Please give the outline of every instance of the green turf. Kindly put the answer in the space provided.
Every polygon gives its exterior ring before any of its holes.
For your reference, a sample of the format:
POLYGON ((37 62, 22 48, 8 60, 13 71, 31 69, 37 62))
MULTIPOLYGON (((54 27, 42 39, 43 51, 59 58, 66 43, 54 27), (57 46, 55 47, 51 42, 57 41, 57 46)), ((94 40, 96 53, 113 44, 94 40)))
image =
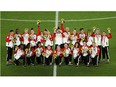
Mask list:
MULTIPOLYGON (((115 56, 116 50, 116 38, 115 40, 116 34, 115 35, 116 29, 116 23, 115 25, 116 19, 108 19, 106 20, 99 20, 74 22, 67 22, 63 25, 66 27, 66 26, 70 27, 70 31, 73 31, 74 28, 77 28, 79 32, 79 28, 84 27, 86 32, 88 28, 89 29, 92 29, 93 26, 96 26, 100 28, 102 33, 102 31, 106 31, 107 27, 111 27, 112 29, 112 33, 113 37, 110 41, 110 46, 109 51, 110 49, 111 62, 110 64, 102 63, 100 63, 99 67, 87 67, 83 65, 80 65, 80 67, 70 66, 62 65, 60 68, 58 65, 57 70, 57 76, 115 76, 116 74, 116 54, 115 56)), ((5 38, 7 34, 10 29, 20 28, 20 30, 22 33, 25 27, 31 28, 32 26, 37 32, 37 29, 36 22, 23 22, 5 21, 1 21, 1 26, 2 24, 1 30, 2 28, 1 39, 1 43, 2 50, 1 48, 2 53, 1 57, 2 65, 1 63, 2 69, 2 76, 40 76, 52 76, 53 74, 53 66, 34 66, 36 67, 29 66, 25 68, 21 67, 23 66, 17 66, 19 67, 12 65, 6 66, 5 63, 6 57, 5 38)), ((39 19, 44 20, 55 20, 55 12, 2 12, 2 18, 7 19, 16 19, 31 20, 35 20, 39 19)), ((67 20, 73 19, 74 20, 85 19, 98 18, 111 17, 116 16, 116 12, 59 12, 59 21, 62 17, 63 18, 67 20)), ((54 31, 52 30, 55 25, 55 22, 49 22, 51 23, 45 22, 40 24, 43 31, 46 27, 47 28, 52 32, 54 31)))
MULTIPOLYGON (((52 76, 53 74, 53 67, 51 66, 39 66, 31 67, 33 66, 28 66, 24 68, 23 66, 19 66, 19 67, 12 65, 7 66, 5 65, 6 57, 6 51, 5 42, 5 38, 10 29, 16 30, 14 29, 19 28, 20 28, 20 32, 23 33, 24 29, 24 28, 28 27, 29 29, 33 27, 36 32, 37 32, 37 26, 36 22, 24 22, 8 21, 1 21, 2 23, 2 28, 1 26, 2 32, 2 40, 1 38, 2 44, 2 58, 1 56, 2 62, 2 73, 1 71, 2 76, 10 76, 8 75, 13 76, 36 76, 34 75, 39 76, 52 76)), ((2 18, 9 19, 21 19, 25 20, 23 19, 30 20, 36 20, 40 19, 45 20, 55 20, 55 12, 2 12, 2 18)), ((54 21, 53 23, 49 22, 51 23, 43 23, 41 24, 41 28, 42 32, 45 28, 52 29, 53 29, 53 28, 55 25, 54 21)))

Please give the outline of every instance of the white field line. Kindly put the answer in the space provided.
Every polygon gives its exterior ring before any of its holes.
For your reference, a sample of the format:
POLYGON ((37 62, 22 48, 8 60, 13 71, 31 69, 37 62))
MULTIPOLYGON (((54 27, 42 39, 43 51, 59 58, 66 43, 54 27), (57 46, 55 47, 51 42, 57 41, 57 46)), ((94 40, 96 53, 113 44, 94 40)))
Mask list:
MULTIPOLYGON (((74 20, 76 19, 64 20, 67 22, 72 22, 85 21, 90 21, 97 20, 101 20, 114 19, 116 18, 116 16, 112 16, 114 17, 108 17, 100 18, 96 18, 86 19, 82 19, 74 20)), ((7 21, 13 21, 26 22, 37 22, 37 20, 28 20, 16 19, 3 19, 5 18, 1 19, 0 20, 7 21)), ((40 20, 43 22, 55 22, 57 20, 40 20)), ((60 22, 60 20, 57 21, 60 22)))
MULTIPOLYGON (((53 72, 53 76, 55 76, 56 78, 57 74, 57 66, 54 62, 53 72)), ((58 25, 58 11, 56 11, 56 15, 55 22, 55 26, 57 29, 58 25)))

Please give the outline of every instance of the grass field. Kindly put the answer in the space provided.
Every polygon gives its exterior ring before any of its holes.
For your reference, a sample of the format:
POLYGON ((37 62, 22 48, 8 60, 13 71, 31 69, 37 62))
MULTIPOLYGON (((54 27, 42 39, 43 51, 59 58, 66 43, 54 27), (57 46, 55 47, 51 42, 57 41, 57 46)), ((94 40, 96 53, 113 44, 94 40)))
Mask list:
MULTIPOLYGON (((62 65, 60 68, 58 65, 56 70, 57 76, 115 76, 116 74, 116 54, 115 56, 116 50, 116 41, 115 37, 116 37, 115 31, 116 33, 116 12, 59 12, 59 17, 58 15, 59 20, 62 18, 66 19, 64 20, 77 20, 77 21, 68 22, 68 21, 64 25, 70 27, 70 31, 72 31, 76 27, 79 32, 79 28, 84 27, 86 32, 88 28, 89 29, 92 29, 93 26, 96 26, 100 28, 102 33, 102 31, 106 31, 107 27, 111 27, 112 29, 112 33, 113 37, 110 41, 110 48, 109 46, 111 60, 110 64, 102 63, 99 64, 99 67, 87 67, 83 65, 80 65, 80 67, 70 66, 62 65), (110 19, 92 20, 86 20, 80 21, 78 20, 84 19, 104 18, 107 18, 108 17, 115 17, 115 18, 110 19)), ((52 66, 43 66, 41 65, 24 67, 20 66, 16 66, 12 65, 6 66, 5 61, 6 63, 6 53, 5 40, 6 36, 10 29, 13 29, 20 28, 20 32, 23 33, 24 28, 26 27, 30 28, 29 29, 33 27, 36 32, 37 30, 37 28, 36 21, 15 21, 1 20, 1 75, 4 76, 53 76, 54 67, 52 66)), ((53 28, 55 25, 55 12, 1 12, 1 19, 9 19, 28 20, 39 20, 37 19, 44 20, 54 20, 54 22, 45 22, 41 23, 41 28, 43 31, 46 27, 47 28, 52 32, 53 32, 53 28)))

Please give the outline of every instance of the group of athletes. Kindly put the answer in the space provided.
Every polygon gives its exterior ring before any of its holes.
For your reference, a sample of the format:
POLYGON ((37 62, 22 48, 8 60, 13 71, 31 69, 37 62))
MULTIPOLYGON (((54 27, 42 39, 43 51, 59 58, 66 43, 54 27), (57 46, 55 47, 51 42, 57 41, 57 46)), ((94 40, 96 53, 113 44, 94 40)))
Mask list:
POLYGON ((109 49, 109 39, 112 38, 111 29, 107 27, 108 35, 104 30, 101 35, 99 28, 93 27, 93 29, 88 30, 87 33, 85 33, 84 28, 80 28, 80 31, 77 31, 76 27, 71 34, 69 27, 64 28, 64 23, 65 23, 64 19, 61 19, 61 22, 60 27, 56 28, 54 28, 54 32, 53 34, 47 29, 46 29, 43 31, 41 31, 40 26, 41 21, 39 19, 37 22, 38 29, 37 34, 35 33, 33 28, 30 29, 30 33, 28 28, 25 28, 23 34, 20 34, 20 30, 18 29, 14 30, 10 30, 10 31, 6 38, 6 46, 7 50, 6 63, 8 65, 13 63, 13 64, 17 65, 17 66, 22 64, 23 66, 30 65, 36 65, 40 64, 45 65, 50 65, 54 64, 58 65, 62 65, 63 63, 67 65, 74 65, 79 66, 80 64, 81 63, 87 66, 93 65, 96 66, 102 61, 104 61, 108 63, 110 62, 109 49), (22 61, 22 62, 20 61, 21 59, 22 61), (13 55, 13 60, 12 58, 13 55))

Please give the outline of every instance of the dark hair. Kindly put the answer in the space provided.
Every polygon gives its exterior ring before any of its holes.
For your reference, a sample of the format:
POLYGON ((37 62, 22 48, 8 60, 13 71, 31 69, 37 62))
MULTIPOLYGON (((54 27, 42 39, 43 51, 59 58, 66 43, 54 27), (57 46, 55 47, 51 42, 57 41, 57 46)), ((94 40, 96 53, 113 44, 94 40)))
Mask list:
POLYGON ((48 31, 46 28, 44 31, 48 31))
POLYGON ((80 28, 80 31, 84 30, 84 28, 80 28))
POLYGON ((82 41, 85 42, 87 42, 87 40, 82 41))
POLYGON ((31 30, 34 30, 34 28, 31 28, 31 30))
POLYGON ((30 48, 30 43, 28 43, 26 47, 26 48, 30 48))
POLYGON ((77 43, 79 48, 80 46, 79 41, 78 43, 77 41, 74 45, 75 48, 77 43))
POLYGON ((60 29, 59 25, 57 29, 60 29))
POLYGON ((10 30, 9 32, 14 32, 14 30, 10 30))
POLYGON ((38 42, 37 44, 37 48, 40 43, 41 45, 41 42, 38 42))
POLYGON ((18 34, 18 32, 19 28, 16 28, 15 33, 18 34))
POLYGON ((74 30, 77 30, 75 27, 74 30))

